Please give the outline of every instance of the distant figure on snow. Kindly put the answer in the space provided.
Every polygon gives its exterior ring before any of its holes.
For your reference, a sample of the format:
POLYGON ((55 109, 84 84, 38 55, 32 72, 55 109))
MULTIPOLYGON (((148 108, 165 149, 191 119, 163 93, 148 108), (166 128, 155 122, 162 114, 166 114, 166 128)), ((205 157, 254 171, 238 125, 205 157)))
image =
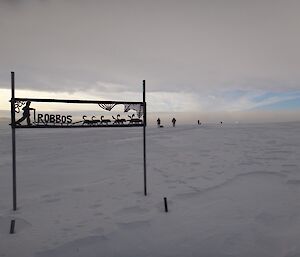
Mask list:
POLYGON ((174 117, 172 120, 173 127, 175 127, 176 119, 174 117))
POLYGON ((159 117, 157 120, 157 126, 160 127, 161 121, 159 117))
POLYGON ((200 120, 197 121, 198 125, 202 125, 201 124, 200 120))
POLYGON ((18 120, 17 119, 16 124, 20 125, 20 123, 26 119, 27 119, 27 125, 29 126, 33 125, 31 124, 30 115, 30 110, 35 110, 34 108, 30 108, 31 101, 27 101, 25 106, 22 108, 23 112, 23 116, 18 120))

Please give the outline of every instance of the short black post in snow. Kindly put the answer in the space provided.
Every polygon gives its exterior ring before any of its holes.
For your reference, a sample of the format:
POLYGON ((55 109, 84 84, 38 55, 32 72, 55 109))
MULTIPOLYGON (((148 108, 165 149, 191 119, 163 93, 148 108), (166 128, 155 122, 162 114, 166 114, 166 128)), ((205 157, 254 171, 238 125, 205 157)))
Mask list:
POLYGON ((15 220, 11 220, 10 229, 10 234, 14 234, 15 232, 15 220))
POLYGON ((164 197, 164 202, 165 212, 168 212, 168 208, 167 199, 168 198, 164 197))

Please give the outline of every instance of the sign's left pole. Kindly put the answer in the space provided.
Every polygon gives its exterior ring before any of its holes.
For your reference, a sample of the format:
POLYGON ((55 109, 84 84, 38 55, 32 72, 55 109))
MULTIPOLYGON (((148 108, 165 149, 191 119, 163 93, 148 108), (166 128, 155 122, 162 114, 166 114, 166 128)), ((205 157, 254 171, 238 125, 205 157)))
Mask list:
POLYGON ((16 211, 17 209, 17 196, 16 177, 16 142, 15 123, 15 76, 14 72, 11 72, 11 119, 12 139, 12 169, 13 189, 13 210, 16 211))

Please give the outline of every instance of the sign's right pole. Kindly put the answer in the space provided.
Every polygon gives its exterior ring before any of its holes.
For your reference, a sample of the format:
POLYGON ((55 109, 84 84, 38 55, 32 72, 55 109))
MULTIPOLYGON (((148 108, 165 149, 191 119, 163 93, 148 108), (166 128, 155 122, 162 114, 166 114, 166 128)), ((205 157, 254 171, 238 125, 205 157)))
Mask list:
POLYGON ((147 196, 147 180, 146 163, 146 125, 147 121, 146 112, 146 98, 145 93, 146 95, 145 85, 146 83, 144 79, 143 81, 143 150, 144 168, 144 195, 147 196))
POLYGON ((16 211, 17 209, 17 194, 16 175, 16 141, 15 122, 15 76, 14 72, 11 72, 11 118, 12 139, 12 169, 13 189, 13 210, 16 211))

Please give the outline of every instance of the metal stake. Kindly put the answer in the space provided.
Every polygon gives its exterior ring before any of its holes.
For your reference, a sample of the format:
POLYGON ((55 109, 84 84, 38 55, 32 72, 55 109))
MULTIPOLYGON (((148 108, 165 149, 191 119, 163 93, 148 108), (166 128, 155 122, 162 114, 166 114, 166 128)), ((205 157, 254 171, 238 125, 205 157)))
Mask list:
POLYGON ((144 194, 146 197, 147 193, 147 181, 146 164, 146 125, 147 121, 146 114, 146 98, 145 93, 146 95, 145 88, 145 80, 143 80, 143 150, 144 168, 144 194))
POLYGON ((168 212, 168 208, 167 199, 165 196, 164 199, 165 212, 168 212))
POLYGON ((17 194, 16 175, 16 143, 15 124, 15 79, 14 72, 11 72, 11 119, 12 139, 12 168, 13 188, 13 210, 16 211, 17 209, 17 194))

